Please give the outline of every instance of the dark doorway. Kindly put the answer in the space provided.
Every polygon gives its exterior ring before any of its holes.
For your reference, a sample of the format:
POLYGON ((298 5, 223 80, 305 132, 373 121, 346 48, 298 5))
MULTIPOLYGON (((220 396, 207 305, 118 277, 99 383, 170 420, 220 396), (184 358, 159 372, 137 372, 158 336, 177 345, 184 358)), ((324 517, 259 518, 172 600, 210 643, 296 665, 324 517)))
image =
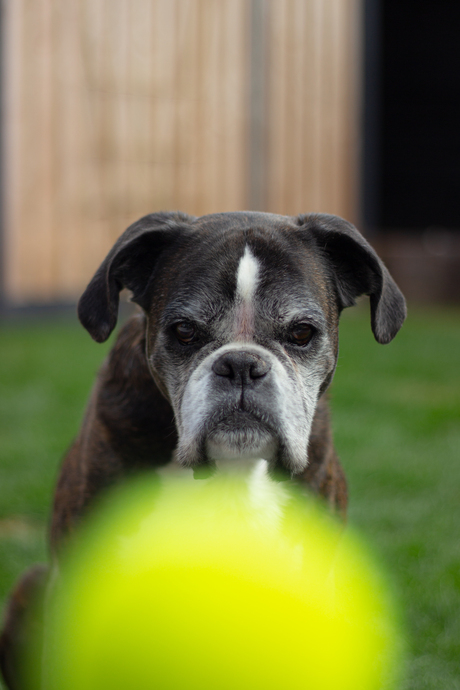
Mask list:
POLYGON ((417 230, 433 227, 460 229, 460 2, 454 0, 366 0, 366 26, 365 143, 363 191, 363 219, 366 226, 383 231, 396 229, 417 230))

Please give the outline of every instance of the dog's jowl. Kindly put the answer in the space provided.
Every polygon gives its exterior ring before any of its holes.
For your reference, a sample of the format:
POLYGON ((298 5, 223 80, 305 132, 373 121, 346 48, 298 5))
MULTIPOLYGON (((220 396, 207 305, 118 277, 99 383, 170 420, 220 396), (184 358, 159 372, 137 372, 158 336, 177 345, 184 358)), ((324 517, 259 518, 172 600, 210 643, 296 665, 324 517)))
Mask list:
MULTIPOLYGON (((401 293, 373 249, 351 224, 337 217, 325 215, 282 216, 243 212, 218 214, 195 218, 179 213, 158 213, 141 218, 123 233, 97 271, 79 302, 79 320, 97 342, 105 341, 116 326, 120 290, 126 287, 142 310, 125 324, 97 379, 80 432, 64 460, 56 491, 51 532, 53 554, 58 558, 60 548, 101 490, 137 470, 155 471, 169 463, 193 469, 196 479, 230 467, 264 461, 265 473, 273 483, 288 479, 302 484, 323 497, 334 511, 345 514, 347 497, 345 479, 334 449, 328 419, 326 392, 334 374, 338 351, 338 324, 341 310, 352 305, 360 294, 370 295, 371 327, 378 343, 388 343, 397 333, 405 317, 405 304, 401 293)), ((43 569, 27 573, 10 599, 0 650, 2 666, 10 688, 20 688, 19 661, 27 618, 27 604, 44 585, 43 569)))

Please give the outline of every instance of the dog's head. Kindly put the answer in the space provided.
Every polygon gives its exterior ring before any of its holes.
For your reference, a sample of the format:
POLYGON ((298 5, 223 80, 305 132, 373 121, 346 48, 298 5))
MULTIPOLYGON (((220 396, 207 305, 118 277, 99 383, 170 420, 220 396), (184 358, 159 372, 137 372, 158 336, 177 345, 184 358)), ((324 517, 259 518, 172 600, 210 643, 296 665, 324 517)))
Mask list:
POLYGON ((147 317, 147 359, 153 378, 174 409, 179 438, 177 460, 185 466, 212 464, 220 459, 265 458, 273 468, 280 466, 295 474, 306 468, 309 435, 317 401, 331 381, 336 365, 338 346, 338 320, 342 309, 352 305, 360 294, 370 295, 372 332, 380 343, 390 342, 406 318, 404 298, 373 249, 350 223, 330 215, 280 216, 253 212, 218 214, 195 218, 178 213, 150 214, 132 225, 119 239, 94 276, 79 303, 79 319, 98 343, 107 339, 117 322, 119 292, 124 286, 132 291, 132 299, 143 308, 147 317))

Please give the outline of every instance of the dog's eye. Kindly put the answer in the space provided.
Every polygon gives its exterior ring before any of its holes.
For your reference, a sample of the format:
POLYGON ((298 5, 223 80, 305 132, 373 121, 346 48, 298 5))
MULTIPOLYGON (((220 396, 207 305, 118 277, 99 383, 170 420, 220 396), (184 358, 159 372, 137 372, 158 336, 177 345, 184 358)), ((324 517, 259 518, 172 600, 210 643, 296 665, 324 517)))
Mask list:
POLYGON ((176 336, 180 343, 186 345, 190 344, 194 341, 196 333, 196 329, 191 323, 186 321, 182 321, 174 325, 173 330, 176 336))
POLYGON ((290 332, 291 340, 295 344, 300 346, 304 346, 308 344, 312 338, 314 334, 314 328, 306 323, 298 323, 292 327, 290 332))

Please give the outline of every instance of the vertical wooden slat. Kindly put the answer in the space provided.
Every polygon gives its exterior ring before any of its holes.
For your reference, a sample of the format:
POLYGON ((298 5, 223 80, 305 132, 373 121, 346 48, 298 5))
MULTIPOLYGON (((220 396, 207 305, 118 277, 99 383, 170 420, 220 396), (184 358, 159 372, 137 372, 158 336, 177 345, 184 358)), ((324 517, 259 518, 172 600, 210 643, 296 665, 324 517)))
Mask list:
POLYGON ((343 196, 342 201, 345 216, 358 224, 361 220, 358 209, 361 143, 361 127, 363 68, 363 43, 364 27, 363 4, 362 0, 348 0, 347 7, 345 32, 348 42, 347 56, 342 65, 342 75, 343 85, 342 98, 345 105, 344 109, 346 114, 344 127, 343 162, 344 169, 348 171, 343 188, 343 196))
POLYGON ((285 165, 286 175, 289 179, 290 185, 284 185, 284 203, 287 208, 295 209, 295 183, 298 179, 298 170, 296 166, 296 161, 299 145, 298 134, 300 122, 298 116, 298 106, 302 99, 298 97, 298 76, 296 72, 296 57, 302 52, 295 39, 295 27, 296 21, 295 12, 297 4, 295 0, 289 0, 285 4, 285 22, 284 49, 287 55, 286 70, 284 77, 286 87, 284 91, 285 109, 284 119, 286 131, 285 136, 285 144, 287 157, 285 165))
POLYGON ((314 210, 318 192, 318 183, 316 145, 318 141, 320 120, 318 116, 318 105, 313 95, 314 91, 315 77, 318 67, 319 56, 318 43, 314 36, 305 37, 305 27, 311 27, 316 26, 318 11, 316 2, 309 2, 305 4, 304 15, 298 29, 302 34, 302 45, 303 55, 301 76, 302 92, 302 99, 304 103, 303 120, 300 135, 301 140, 299 145, 299 149, 302 160, 302 196, 301 200, 303 210, 314 210))
POLYGON ((332 6, 334 0, 323 0, 319 9, 320 19, 320 29, 319 33, 320 41, 319 49, 320 53, 318 82, 320 113, 319 139, 320 145, 317 162, 319 178, 319 192, 317 202, 321 211, 333 212, 332 190, 331 179, 332 166, 337 162, 330 159, 333 114, 333 102, 334 94, 330 84, 333 77, 333 56, 334 48, 331 38, 331 23, 333 19, 332 6))
POLYGON ((80 252, 81 275, 88 274, 94 267, 94 257, 100 257, 110 241, 106 212, 106 190, 110 183, 107 179, 105 161, 108 154, 108 139, 111 123, 110 95, 108 87, 102 94, 98 94, 98 85, 103 82, 107 67, 108 53, 108 30, 105 10, 106 0, 74 0, 76 4, 76 13, 78 17, 78 31, 75 49, 77 66, 78 94, 81 104, 81 125, 76 136, 79 143, 80 153, 77 159, 79 163, 79 185, 75 201, 80 228, 78 233, 80 252))
POLYGON ((313 11, 312 26, 314 30, 310 30, 309 40, 311 40, 313 48, 313 69, 309 97, 313 105, 313 125, 308 144, 312 148, 313 164, 313 173, 311 178, 312 186, 312 195, 310 200, 311 206, 305 210, 321 211, 326 210, 322 206, 321 192, 322 188, 322 174, 321 163, 323 132, 324 128, 323 117, 322 97, 324 85, 323 81, 322 66, 324 61, 323 48, 323 20, 324 16, 322 0, 313 0, 313 11))
POLYGON ((19 184, 23 185, 23 197, 20 201, 15 231, 21 236, 22 264, 21 277, 26 289, 31 290, 37 283, 44 295, 48 295, 50 281, 52 277, 52 211, 51 194, 52 160, 50 147, 51 139, 50 124, 48 114, 52 110, 51 103, 50 55, 51 47, 51 8, 48 0, 41 0, 35 4, 27 3, 24 8, 27 20, 23 25, 23 47, 33 44, 36 49, 34 61, 22 60, 20 77, 23 87, 20 97, 20 121, 22 129, 27 121, 28 127, 22 143, 19 162, 20 170, 19 184), (36 231, 25 234, 25 228, 34 226, 36 231))
POLYGON ((269 122, 267 135, 268 145, 268 176, 267 210, 274 212, 283 212, 283 191, 281 182, 285 177, 285 153, 286 145, 285 141, 286 129, 285 123, 287 103, 286 98, 285 76, 286 72, 286 52, 284 48, 286 30, 285 25, 286 17, 284 0, 270 0, 269 7, 269 61, 267 90, 269 122))
POLYGON ((288 201, 289 206, 299 212, 303 210, 306 196, 304 173, 305 143, 305 105, 306 101, 304 71, 304 66, 307 62, 305 53, 306 49, 304 38, 306 19, 305 13, 306 3, 301 0, 294 0, 289 20, 289 29, 291 48, 291 60, 290 107, 292 114, 292 122, 289 128, 290 135, 289 144, 293 152, 293 158, 291 166, 292 183, 290 187, 290 197, 288 201))
POLYGON ((249 72, 248 68, 250 31, 250 10, 248 0, 227 0, 227 17, 225 23, 226 31, 224 57, 226 61, 226 78, 222 82, 224 88, 223 101, 222 139, 224 147, 221 159, 227 163, 221 166, 222 172, 221 182, 224 194, 221 211, 248 208, 249 184, 248 155, 249 117, 249 72))
POLYGON ((181 96, 176 105, 177 109, 176 132, 177 151, 182 153, 177 158, 176 164, 177 168, 174 204, 174 208, 181 208, 186 212, 193 212, 197 193, 197 177, 196 173, 200 142, 196 134, 198 123, 198 82, 199 76, 198 69, 199 13, 195 0, 182 0, 181 9, 178 15, 178 65, 176 87, 181 96))
POLYGON ((22 95, 24 84, 22 77, 23 67, 22 63, 24 51, 23 0, 9 0, 3 3, 3 47, 2 74, 4 114, 3 149, 4 158, 2 163, 3 201, 4 207, 3 211, 4 233, 2 247, 4 253, 3 260, 4 287, 7 295, 13 302, 19 301, 22 295, 27 249, 23 245, 23 234, 20 230, 21 226, 20 216, 22 199, 20 182, 21 178, 21 163, 23 155, 22 122, 22 95))
POLYGON ((151 67, 151 54, 153 49, 152 30, 151 3, 143 3, 135 1, 129 4, 129 21, 126 28, 126 78, 127 136, 128 146, 125 154, 126 182, 126 214, 127 222, 133 218, 133 214, 137 212, 141 215, 150 212, 150 207, 145 203, 148 198, 150 186, 149 177, 148 152, 150 145, 151 137, 149 120, 151 101, 149 90, 149 75, 151 67))

